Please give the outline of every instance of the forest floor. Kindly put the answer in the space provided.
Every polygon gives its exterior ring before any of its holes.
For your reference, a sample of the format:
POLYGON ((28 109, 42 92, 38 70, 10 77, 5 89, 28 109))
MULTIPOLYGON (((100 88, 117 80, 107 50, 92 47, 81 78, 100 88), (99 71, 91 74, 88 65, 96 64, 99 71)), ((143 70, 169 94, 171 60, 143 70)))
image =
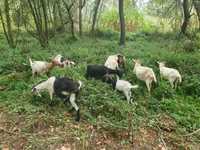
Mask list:
POLYGON ((119 47, 117 42, 118 36, 107 33, 101 33, 98 38, 92 38, 85 36, 78 40, 70 39, 64 35, 53 38, 50 42, 49 48, 41 48, 36 40, 26 35, 20 38, 18 48, 14 49, 9 48, 2 34, 0 36, 0 140, 0 149, 29 149, 38 150, 48 149, 52 150, 87 149, 146 149, 164 150, 169 149, 190 149, 195 150, 200 149, 200 132, 198 132, 200 125, 200 80, 199 76, 200 72, 200 54, 198 48, 194 47, 195 51, 187 51, 184 44, 186 40, 184 38, 178 39, 172 34, 149 34, 141 33, 128 35, 127 42, 125 47, 119 47), (70 68, 56 68, 51 71, 51 75, 60 76, 66 76, 83 81, 84 85, 79 97, 78 101, 81 108, 81 119, 79 123, 74 121, 74 114, 69 112, 71 105, 63 103, 60 99, 54 97, 54 106, 50 105, 49 95, 44 92, 40 98, 31 94, 31 87, 39 81, 48 77, 45 75, 34 78, 32 77, 28 59, 30 57, 34 60, 49 60, 58 53, 78 63, 70 68), (86 80, 84 76, 87 64, 103 64, 108 56, 119 52, 126 56, 126 72, 123 78, 139 85, 139 89, 134 90, 134 104, 128 104, 124 97, 121 93, 113 91, 110 86, 97 80, 86 80), (158 84, 154 86, 152 93, 149 95, 146 89, 145 84, 137 80, 133 72, 132 58, 140 58, 144 64, 153 68, 157 76, 158 84), (183 76, 183 82, 177 90, 171 89, 168 81, 160 80, 158 67, 156 63, 157 60, 166 61, 168 66, 177 68, 183 76))

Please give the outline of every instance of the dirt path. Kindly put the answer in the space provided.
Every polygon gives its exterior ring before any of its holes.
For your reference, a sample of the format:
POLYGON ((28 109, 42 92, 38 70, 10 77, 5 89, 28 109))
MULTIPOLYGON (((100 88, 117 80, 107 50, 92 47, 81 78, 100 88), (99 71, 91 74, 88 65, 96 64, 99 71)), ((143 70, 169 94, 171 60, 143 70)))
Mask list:
POLYGON ((44 114, 37 115, 34 119, 29 120, 27 116, 16 114, 10 114, 2 108, 0 108, 0 148, 4 150, 13 149, 17 150, 26 149, 35 149, 33 150, 42 149, 56 150, 87 149, 109 150, 112 149, 132 149, 139 150, 137 149, 148 150, 154 149, 156 150, 179 149, 200 149, 200 144, 198 144, 190 137, 185 137, 177 135, 175 131, 176 123, 170 117, 166 116, 158 119, 160 123, 158 128, 153 128, 142 126, 135 131, 131 133, 127 131, 123 130, 114 131, 95 126, 90 125, 85 122, 76 123, 69 120, 64 124, 59 124, 54 120, 48 118, 47 120, 44 114))

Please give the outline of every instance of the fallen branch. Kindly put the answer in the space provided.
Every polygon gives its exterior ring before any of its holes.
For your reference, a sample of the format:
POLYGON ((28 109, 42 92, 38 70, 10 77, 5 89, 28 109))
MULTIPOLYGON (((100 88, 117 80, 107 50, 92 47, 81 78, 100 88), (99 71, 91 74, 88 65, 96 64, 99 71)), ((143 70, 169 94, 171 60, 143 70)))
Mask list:
POLYGON ((199 132, 200 130, 200 128, 191 133, 184 135, 182 136, 190 136, 199 132))
POLYGON ((1 127, 0 130, 0 132, 4 132, 8 134, 15 135, 16 133, 8 131, 5 129, 1 127))
MULTIPOLYGON (((160 127, 159 127, 160 126, 156 124, 157 129, 158 127, 159 132, 159 137, 165 149, 166 150, 168 150, 166 143, 163 138, 162 131, 160 127)), ((156 118, 156 122, 159 123, 159 122, 156 118)))

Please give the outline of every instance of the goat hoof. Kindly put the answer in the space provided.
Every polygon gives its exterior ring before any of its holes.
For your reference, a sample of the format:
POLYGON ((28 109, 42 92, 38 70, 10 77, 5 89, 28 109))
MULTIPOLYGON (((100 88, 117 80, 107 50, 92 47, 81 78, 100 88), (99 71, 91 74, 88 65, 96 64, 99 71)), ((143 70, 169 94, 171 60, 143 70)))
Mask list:
POLYGON ((55 102, 53 101, 52 100, 49 104, 51 107, 55 105, 55 102))
POLYGON ((80 120, 80 111, 78 109, 77 114, 75 121, 79 122, 80 120))
POLYGON ((75 121, 78 122, 80 121, 80 118, 76 118, 75 121))

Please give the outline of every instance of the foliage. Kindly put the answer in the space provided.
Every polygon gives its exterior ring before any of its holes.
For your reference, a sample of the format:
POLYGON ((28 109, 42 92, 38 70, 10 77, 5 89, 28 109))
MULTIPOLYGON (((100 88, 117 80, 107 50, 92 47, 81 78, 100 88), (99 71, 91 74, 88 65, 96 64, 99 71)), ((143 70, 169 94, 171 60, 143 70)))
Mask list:
MULTIPOLYGON (((100 117, 102 127, 108 128, 113 130, 121 128, 128 128, 128 119, 127 117, 129 113, 134 114, 133 123, 138 126, 137 122, 148 120, 146 116, 162 113, 169 113, 179 124, 181 128, 185 128, 189 131, 199 127, 199 120, 194 117, 199 115, 199 111, 190 112, 190 108, 198 109, 199 105, 200 89, 198 88, 200 83, 198 75, 199 71, 199 54, 194 52, 186 54, 182 52, 177 53, 169 50, 177 46, 178 41, 170 40, 167 35, 139 34, 136 35, 130 34, 129 40, 126 47, 123 51, 118 46, 114 38, 108 41, 105 35, 100 38, 92 39, 84 36, 82 40, 65 42, 69 38, 64 36, 55 37, 50 43, 50 49, 44 49, 38 46, 37 41, 33 41, 28 45, 21 46, 14 50, 8 48, 4 40, 1 41, 2 52, 0 65, 1 67, 0 86, 5 86, 6 90, 1 92, 0 99, 0 104, 10 108, 10 111, 26 114, 30 114, 34 112, 47 112, 52 113, 55 117, 59 114, 64 114, 70 105, 65 106, 58 98, 54 97, 55 105, 52 107, 48 106, 51 104, 47 93, 43 93, 41 98, 32 95, 30 91, 31 87, 40 80, 48 78, 44 75, 33 79, 31 73, 28 61, 28 56, 35 60, 49 60, 53 56, 60 53, 78 63, 75 67, 63 69, 57 68, 53 69, 50 75, 61 76, 66 76, 84 81, 84 87, 81 92, 79 103, 81 108, 82 119, 87 121, 93 124, 97 123, 100 117), (86 80, 84 76, 87 64, 103 64, 106 58, 109 54, 113 54, 121 51, 126 57, 126 74, 123 78, 135 83, 139 84, 139 89, 134 91, 135 99, 135 105, 127 104, 124 97, 121 93, 113 91, 110 86, 97 80, 86 80), (151 96, 149 97, 144 83, 137 80, 135 76, 132 72, 132 58, 140 58, 144 65, 150 66, 155 70, 159 84, 155 85, 151 96), (170 88, 168 81, 162 80, 158 77, 159 71, 156 65, 156 60, 166 61, 168 66, 178 68, 183 76, 183 82, 176 91, 170 88), (185 117, 176 109, 187 113, 190 117, 185 117), (175 106, 173 105, 177 102, 175 106)), ((31 38, 26 36, 26 39, 31 38)))
MULTIPOLYGON (((125 15, 126 31, 131 32, 143 30, 148 30, 150 27, 150 23, 144 20, 144 18, 142 14, 137 11, 139 10, 133 9, 125 9, 125 15)), ((119 25, 118 13, 117 9, 113 8, 113 9, 106 11, 102 14, 101 21, 101 28, 106 29, 111 29, 115 31, 119 31, 120 30, 119 25)))

